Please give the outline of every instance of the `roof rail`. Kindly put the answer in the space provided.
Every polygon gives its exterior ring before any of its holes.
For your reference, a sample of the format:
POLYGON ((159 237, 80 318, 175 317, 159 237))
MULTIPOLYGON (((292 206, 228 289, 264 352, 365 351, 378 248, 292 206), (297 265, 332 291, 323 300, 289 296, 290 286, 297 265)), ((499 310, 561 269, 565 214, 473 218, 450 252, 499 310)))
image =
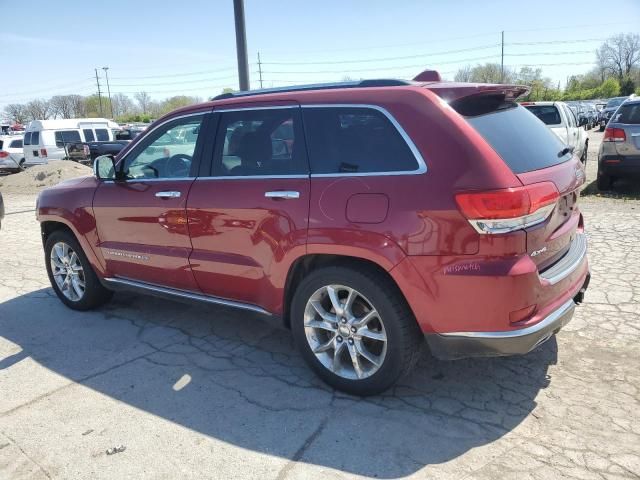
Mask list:
POLYGON ((381 87, 396 86, 403 86, 412 85, 413 82, 404 80, 392 79, 373 79, 369 80, 353 81, 330 83, 312 84, 272 88, 252 90, 248 91, 232 92, 224 93, 211 98, 210 100, 217 100, 257 95, 263 94, 315 90, 320 90, 350 88, 381 87))

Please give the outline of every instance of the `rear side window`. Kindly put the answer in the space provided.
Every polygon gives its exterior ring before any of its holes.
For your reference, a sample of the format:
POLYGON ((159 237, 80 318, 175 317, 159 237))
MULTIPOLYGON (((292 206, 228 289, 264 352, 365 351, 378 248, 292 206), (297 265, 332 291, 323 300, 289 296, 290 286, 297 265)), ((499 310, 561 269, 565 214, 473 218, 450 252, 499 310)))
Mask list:
POLYGON ((95 132, 97 141, 108 141, 109 139, 108 129, 96 129, 95 132))
POLYGON ((307 174, 308 170, 305 156, 299 108, 285 108, 281 109, 249 110, 222 113, 218 129, 213 168, 213 176, 228 176, 232 177, 265 175, 269 176, 307 174))
POLYGON ((524 107, 537 117, 544 123, 547 125, 556 125, 561 124, 561 117, 559 112, 556 106, 552 105, 544 106, 537 105, 533 105, 524 107))
POLYGON ((86 142, 91 142, 95 140, 94 134, 92 129, 83 129, 83 132, 85 139, 86 142))
POLYGON ((23 144, 26 145, 30 145, 31 141, 31 132, 26 132, 24 138, 23 144))
POLYGON ((20 140, 14 140, 10 143, 9 148, 22 148, 23 146, 23 140, 19 139, 20 140))
POLYGON ((65 144, 81 142, 79 131, 73 130, 67 131, 56 131, 55 136, 56 146, 62 148, 65 144))
POLYGON ((31 145, 39 145, 40 141, 40 132, 38 131, 33 131, 31 137, 31 145))
POLYGON ((633 124, 640 124, 640 103, 636 103, 634 104, 627 104, 623 105, 619 108, 611 121, 612 123, 633 124))
POLYGON ((363 107, 314 107, 312 108, 303 108, 308 153, 312 174, 336 174, 416 171, 419 167, 418 162, 406 142, 397 129, 383 113, 375 109, 363 107))
POLYGON ((559 154, 566 147, 559 138, 532 114, 524 108, 514 103, 508 104, 503 108, 481 115, 466 117, 466 119, 484 138, 502 158, 512 171, 517 174, 547 168, 568 161, 571 157, 571 153, 559 154))

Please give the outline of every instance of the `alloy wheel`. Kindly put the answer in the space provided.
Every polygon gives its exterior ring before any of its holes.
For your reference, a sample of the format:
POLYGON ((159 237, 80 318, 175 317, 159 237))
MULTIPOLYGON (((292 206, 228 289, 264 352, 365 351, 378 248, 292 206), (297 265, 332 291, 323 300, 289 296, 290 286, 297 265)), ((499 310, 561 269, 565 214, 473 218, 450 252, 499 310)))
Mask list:
POLYGON ((86 287, 85 280, 84 271, 78 255, 66 242, 59 242, 54 244, 50 254, 51 271, 55 282, 59 289, 66 298, 74 302, 80 301, 84 297, 86 287))
POLYGON ((378 371, 384 362, 387 350, 387 337, 383 322, 378 312, 367 298, 355 289, 341 285, 327 285, 317 290, 308 300, 305 308, 304 323, 306 338, 311 350, 323 366, 340 377, 353 380, 359 380, 369 377, 378 371))

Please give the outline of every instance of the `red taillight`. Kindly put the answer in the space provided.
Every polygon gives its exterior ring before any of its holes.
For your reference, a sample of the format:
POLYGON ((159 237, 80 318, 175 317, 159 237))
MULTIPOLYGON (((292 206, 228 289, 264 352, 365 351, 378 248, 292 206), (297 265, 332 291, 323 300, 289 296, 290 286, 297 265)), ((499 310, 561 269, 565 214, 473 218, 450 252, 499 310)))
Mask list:
POLYGON ((42 157, 46 157, 47 155, 47 150, 43 148, 41 149, 40 150, 40 154, 42 157))
POLYGON ((0 151, 0 158, 5 158, 9 156, 9 153, 4 151, 0 151))
POLYGON ((506 219, 520 217, 533 213, 540 208, 556 202, 559 197, 558 190, 552 182, 544 182, 521 187, 517 187, 499 190, 461 193, 456 195, 456 201, 461 211, 466 218, 475 220, 486 219, 506 219))
POLYGON ((520 102, 520 105, 524 106, 531 105, 535 105, 535 102, 520 102))
POLYGON ((626 135, 624 129, 616 128, 606 128, 604 134, 603 141, 614 142, 622 142, 626 141, 626 135))

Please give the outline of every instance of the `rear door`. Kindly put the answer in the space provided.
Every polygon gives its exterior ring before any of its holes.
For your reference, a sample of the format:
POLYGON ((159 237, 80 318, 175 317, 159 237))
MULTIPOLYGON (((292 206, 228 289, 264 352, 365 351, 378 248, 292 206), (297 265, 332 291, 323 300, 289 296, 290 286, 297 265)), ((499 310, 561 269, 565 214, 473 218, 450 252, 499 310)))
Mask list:
POLYGON ((187 207, 193 252, 190 261, 194 276, 201 290, 206 294, 258 306, 270 311, 278 311, 282 308, 283 292, 288 270, 294 260, 305 253, 308 222, 310 181, 299 105, 284 105, 276 107, 247 107, 231 110, 219 110, 215 150, 212 146, 212 167, 196 180, 191 190, 187 207))
POLYGON ((186 207, 189 191, 194 181, 200 155, 202 140, 201 132, 206 113, 195 113, 168 120, 154 129, 122 159, 127 177, 125 181, 102 181, 96 190, 93 206, 99 239, 99 245, 109 276, 192 291, 198 290, 192 274, 188 259, 192 249, 187 224, 186 207))
POLYGON ((640 164, 640 102, 636 103, 626 103, 621 106, 614 115, 609 126, 612 128, 619 128, 625 131, 625 140, 621 142, 614 142, 617 153, 624 157, 625 163, 632 162, 640 164))
POLYGON ((583 166, 575 152, 561 154, 566 146, 561 141, 521 107, 514 107, 467 119, 503 159, 524 185, 552 181, 559 193, 559 199, 546 221, 527 229, 527 250, 534 262, 542 269, 551 264, 568 250, 579 227, 580 214, 576 204, 579 196, 579 188, 584 182, 585 175, 583 166))

